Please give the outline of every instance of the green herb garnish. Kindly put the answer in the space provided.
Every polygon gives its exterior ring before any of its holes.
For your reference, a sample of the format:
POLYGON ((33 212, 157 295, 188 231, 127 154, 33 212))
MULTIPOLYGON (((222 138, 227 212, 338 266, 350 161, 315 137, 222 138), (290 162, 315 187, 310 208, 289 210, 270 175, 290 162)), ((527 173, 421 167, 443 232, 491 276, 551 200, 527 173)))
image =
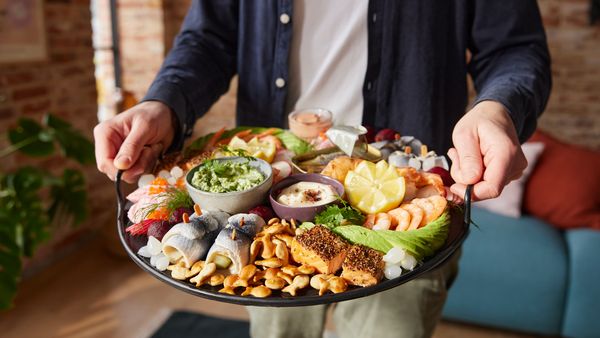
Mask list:
POLYGON ((157 194, 159 202, 149 205, 142 209, 138 211, 143 215, 143 219, 147 219, 150 214, 159 209, 165 209, 170 218, 174 211, 180 208, 193 208, 194 203, 190 196, 186 190, 173 187, 170 187, 164 192, 157 194))
POLYGON ((315 223, 323 225, 327 227, 332 228, 342 225, 362 225, 365 219, 364 215, 359 211, 340 198, 341 206, 337 204, 328 206, 324 211, 315 216, 315 223))
POLYGON ((245 158, 249 160, 253 160, 255 158, 251 156, 250 156, 248 152, 242 149, 234 149, 227 145, 221 145, 215 153, 221 157, 228 156, 237 157, 241 157, 245 158))

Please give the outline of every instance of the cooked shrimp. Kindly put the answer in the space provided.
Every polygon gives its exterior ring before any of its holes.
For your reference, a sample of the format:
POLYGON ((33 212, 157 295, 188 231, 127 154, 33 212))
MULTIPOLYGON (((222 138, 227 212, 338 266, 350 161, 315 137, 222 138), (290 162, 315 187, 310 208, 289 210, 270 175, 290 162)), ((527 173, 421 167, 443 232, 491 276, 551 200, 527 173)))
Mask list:
POLYGON ((427 198, 433 196, 440 196, 440 194, 438 190, 432 185, 427 185, 418 189, 414 198, 427 198))
POLYGON ((428 198, 430 202, 434 205, 435 214, 434 215, 434 220, 438 218, 445 210, 447 206, 448 202, 448 201, 445 197, 439 196, 432 196, 428 198))
POLYGON ((409 226, 407 230, 413 230, 419 228, 420 224, 421 224, 424 217, 424 210, 415 204, 406 203, 400 206, 404 209, 410 214, 411 218, 411 220, 409 226))
POLYGON ((374 225, 372 229, 375 230, 386 230, 390 229, 391 225, 391 217, 386 213, 378 213, 376 216, 376 220, 374 225))
POLYGON ((439 175, 437 174, 425 172, 421 172, 420 174, 422 179, 421 182, 424 182, 423 186, 428 185, 432 185, 439 194, 441 196, 445 196, 445 191, 443 181, 439 175))
POLYGON ((419 226, 421 227, 429 223, 430 222, 436 218, 432 218, 435 212, 433 203, 432 203, 426 198, 414 198, 410 203, 415 205, 421 208, 424 212, 424 216, 419 226))
POLYGON ((419 190, 416 186, 415 182, 407 180, 405 176, 405 194, 403 200, 403 201, 407 201, 407 202, 417 197, 418 197, 417 194, 419 190))
POLYGON ((409 212, 400 207, 389 211, 388 214, 391 218, 392 223, 392 227, 395 227, 395 230, 399 231, 403 231, 407 230, 410 224, 411 217, 409 212))
POLYGON ((441 196, 437 195, 435 196, 431 196, 427 198, 418 198, 414 199, 411 203, 416 205, 422 208, 425 212, 425 216, 422 222, 421 227, 437 219, 444 211, 447 205, 447 200, 441 196))
POLYGON ((366 227, 375 230, 386 230, 390 229, 391 225, 391 216, 386 213, 379 213, 377 214, 370 214, 366 217, 364 225, 366 227))
POLYGON ((421 172, 417 171, 415 168, 409 167, 400 167, 395 169, 399 175, 404 177, 407 182, 414 182, 417 188, 421 188, 431 184, 436 191, 437 191, 440 196, 445 196, 445 191, 442 179, 439 175, 433 173, 421 172))
POLYGON ((376 214, 368 214, 365 219, 365 221, 363 224, 363 226, 368 228, 371 229, 372 229, 375 223, 376 219, 376 214))

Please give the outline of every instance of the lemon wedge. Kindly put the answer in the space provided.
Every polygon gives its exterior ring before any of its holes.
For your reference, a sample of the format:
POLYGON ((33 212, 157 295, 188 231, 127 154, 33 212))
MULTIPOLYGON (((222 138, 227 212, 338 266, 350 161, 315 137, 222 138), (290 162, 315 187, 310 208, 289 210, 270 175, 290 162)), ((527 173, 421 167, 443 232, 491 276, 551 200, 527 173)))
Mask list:
POLYGON ((251 156, 262 159, 270 163, 271 163, 274 158, 276 151, 276 144, 268 139, 260 140, 255 137, 247 142, 240 138, 236 136, 230 141, 229 146, 233 149, 240 149, 245 151, 251 156))
POLYGON ((381 161, 376 164, 368 161, 362 161, 353 171, 349 171, 344 181, 344 185, 350 204, 365 213, 372 214, 389 211, 399 206, 404 197, 405 191, 405 181, 403 177, 398 175, 394 167, 389 165, 386 161, 381 161))

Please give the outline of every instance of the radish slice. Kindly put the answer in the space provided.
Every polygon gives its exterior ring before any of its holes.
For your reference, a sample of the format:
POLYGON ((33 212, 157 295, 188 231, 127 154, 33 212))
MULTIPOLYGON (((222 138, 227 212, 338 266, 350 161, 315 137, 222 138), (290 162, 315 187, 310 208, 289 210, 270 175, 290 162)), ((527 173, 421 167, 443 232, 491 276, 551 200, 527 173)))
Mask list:
POLYGON ((294 157, 294 153, 291 151, 286 149, 282 149, 277 151, 273 160, 273 162, 277 162, 282 161, 290 162, 293 157, 294 157))
POLYGON ((142 174, 138 180, 138 187, 141 188, 150 184, 155 178, 155 176, 151 174, 144 174, 143 176, 142 174))
POLYGON ((291 175, 292 171, 291 165, 288 162, 284 161, 279 161, 271 164, 274 174, 274 182, 277 182, 291 175))
POLYGON ((183 176, 184 172, 183 171, 180 167, 176 166, 175 166, 171 169, 170 173, 171 177, 177 179, 183 176))

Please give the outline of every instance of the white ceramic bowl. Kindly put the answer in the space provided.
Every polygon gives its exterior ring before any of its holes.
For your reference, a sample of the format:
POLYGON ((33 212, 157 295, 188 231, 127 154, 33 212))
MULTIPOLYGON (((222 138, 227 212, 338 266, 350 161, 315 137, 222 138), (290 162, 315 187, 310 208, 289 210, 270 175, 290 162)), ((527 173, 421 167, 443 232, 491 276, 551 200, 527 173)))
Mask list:
MULTIPOLYGON (((263 160, 255 158, 248 163, 259 170, 265 176, 265 180, 257 186, 246 190, 226 193, 216 193, 203 191, 196 188, 191 183, 194 174, 202 164, 194 167, 187 173, 185 182, 187 190, 193 201, 203 209, 208 210, 219 210, 224 211, 230 214, 234 214, 247 211, 256 206, 263 203, 267 197, 273 181, 273 177, 271 165, 267 162, 263 160)), ((215 159, 218 161, 225 161, 244 162, 248 160, 243 157, 225 157, 215 159)))

